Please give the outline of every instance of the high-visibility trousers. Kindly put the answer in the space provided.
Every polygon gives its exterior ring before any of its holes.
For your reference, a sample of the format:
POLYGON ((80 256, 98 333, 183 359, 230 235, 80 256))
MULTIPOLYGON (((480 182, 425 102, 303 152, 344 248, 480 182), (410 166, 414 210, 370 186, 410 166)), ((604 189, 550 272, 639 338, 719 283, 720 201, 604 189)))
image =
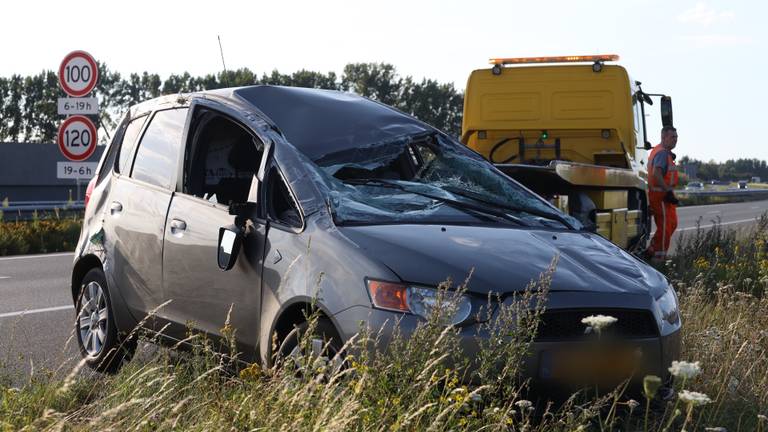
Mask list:
POLYGON ((665 258, 670 245, 670 241, 673 234, 677 227, 678 222, 676 210, 676 205, 668 203, 663 200, 665 193, 651 191, 649 194, 649 203, 656 227, 656 231, 651 241, 651 244, 648 252, 655 258, 665 258))

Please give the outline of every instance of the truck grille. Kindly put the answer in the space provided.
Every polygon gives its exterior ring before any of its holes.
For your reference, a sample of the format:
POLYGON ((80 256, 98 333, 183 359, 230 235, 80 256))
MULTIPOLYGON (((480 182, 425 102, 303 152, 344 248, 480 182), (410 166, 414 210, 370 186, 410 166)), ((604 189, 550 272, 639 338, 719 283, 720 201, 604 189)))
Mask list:
POLYGON ((646 310, 616 309, 606 309, 604 310, 548 310, 542 314, 537 333, 536 341, 547 341, 569 339, 577 339, 585 336, 586 325, 580 322, 584 318, 591 315, 609 315, 619 320, 604 330, 602 334, 628 339, 652 338, 658 336, 658 327, 655 319, 651 312, 646 310))

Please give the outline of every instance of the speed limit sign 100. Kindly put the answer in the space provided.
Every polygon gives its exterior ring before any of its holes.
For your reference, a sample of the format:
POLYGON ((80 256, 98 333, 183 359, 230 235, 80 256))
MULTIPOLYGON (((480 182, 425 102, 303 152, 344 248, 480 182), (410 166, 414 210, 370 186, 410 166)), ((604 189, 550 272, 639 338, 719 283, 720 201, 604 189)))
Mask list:
POLYGON ((85 51, 78 50, 70 53, 64 58, 59 67, 59 82, 63 90, 69 95, 73 97, 81 97, 86 95, 92 91, 96 84, 98 79, 98 67, 93 57, 85 51))
POLYGON ((97 143, 97 133, 95 125, 91 120, 83 116, 77 115, 67 118, 60 126, 58 132, 58 146, 64 156, 68 159, 74 161, 83 161, 87 159, 94 153, 97 143))

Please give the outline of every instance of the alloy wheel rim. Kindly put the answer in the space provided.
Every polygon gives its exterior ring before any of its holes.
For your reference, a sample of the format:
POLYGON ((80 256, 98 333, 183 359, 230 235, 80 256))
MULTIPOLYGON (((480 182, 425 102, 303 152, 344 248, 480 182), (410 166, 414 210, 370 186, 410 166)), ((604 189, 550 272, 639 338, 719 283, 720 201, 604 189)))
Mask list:
POLYGON ((326 369, 326 372, 337 373, 343 366, 343 359, 333 346, 322 339, 318 338, 311 338, 309 342, 309 347, 298 345, 293 348, 287 357, 299 371, 309 366, 314 369, 321 368, 326 369), (309 348, 309 352, 305 349, 309 348))
POLYGON ((96 281, 91 281, 85 287, 81 304, 82 305, 78 315, 78 328, 82 345, 89 356, 98 356, 103 349, 107 334, 108 312, 106 297, 102 288, 96 281))

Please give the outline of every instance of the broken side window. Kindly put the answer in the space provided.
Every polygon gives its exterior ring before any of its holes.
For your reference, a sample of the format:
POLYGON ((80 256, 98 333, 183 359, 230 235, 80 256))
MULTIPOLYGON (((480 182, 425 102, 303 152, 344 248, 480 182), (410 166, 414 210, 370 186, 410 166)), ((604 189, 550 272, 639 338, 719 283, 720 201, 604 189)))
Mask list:
POLYGON ((244 127, 227 117, 208 109, 197 109, 190 135, 189 150, 186 155, 185 163, 184 192, 215 203, 227 205, 234 203, 243 203, 247 201, 252 179, 258 172, 263 154, 264 147, 260 140, 247 131, 244 127))

